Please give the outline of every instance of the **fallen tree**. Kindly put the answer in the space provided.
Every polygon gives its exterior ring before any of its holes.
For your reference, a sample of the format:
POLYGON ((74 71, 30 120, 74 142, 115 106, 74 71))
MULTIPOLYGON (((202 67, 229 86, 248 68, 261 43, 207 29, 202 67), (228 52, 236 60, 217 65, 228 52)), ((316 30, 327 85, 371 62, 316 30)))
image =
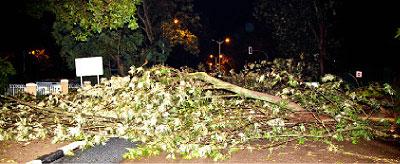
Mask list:
MULTIPOLYGON (((270 70, 255 72, 247 76, 246 83, 242 84, 243 78, 238 75, 231 75, 237 80, 231 82, 223 81, 201 72, 192 73, 161 66, 148 69, 132 67, 127 77, 114 77, 95 86, 80 89, 75 93, 67 95, 50 95, 43 99, 33 99, 25 95, 17 98, 1 96, 0 125, 0 140, 12 140, 25 141, 39 138, 52 137, 54 142, 65 140, 85 140, 89 146, 102 142, 113 136, 125 137, 142 143, 138 148, 130 149, 125 158, 137 158, 166 152, 169 158, 174 158, 178 155, 188 159, 195 158, 208 157, 218 160, 226 158, 233 152, 241 148, 270 147, 293 141, 303 142, 307 140, 351 140, 356 143, 360 138, 386 137, 397 136, 388 133, 390 123, 383 121, 368 121, 380 107, 391 104, 380 103, 367 96, 359 96, 359 91, 343 89, 343 81, 332 75, 325 76, 317 88, 301 80, 300 74, 286 67, 286 71, 275 69, 279 66, 268 66, 270 70), (264 145, 253 145, 254 141, 264 140, 264 145)), ((385 95, 386 91, 378 87, 371 89, 385 95)))
MULTIPOLYGON (((288 101, 276 96, 251 90, 244 88, 240 87, 236 85, 226 82, 223 81, 211 76, 204 72, 195 72, 197 73, 192 73, 188 76, 198 79, 205 81, 205 82, 213 84, 215 88, 224 89, 230 91, 247 98, 251 98, 266 101, 277 105, 281 103, 283 101, 288 101)), ((288 108, 295 111, 305 111, 304 108, 293 102, 288 102, 287 107, 288 108)))

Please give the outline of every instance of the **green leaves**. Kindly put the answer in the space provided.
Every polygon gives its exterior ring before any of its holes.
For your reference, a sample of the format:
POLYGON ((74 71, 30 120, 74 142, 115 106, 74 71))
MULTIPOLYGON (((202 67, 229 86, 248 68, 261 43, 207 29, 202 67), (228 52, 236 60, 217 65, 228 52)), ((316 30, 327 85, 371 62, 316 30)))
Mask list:
POLYGON ((127 159, 141 159, 142 157, 146 157, 158 155, 161 153, 160 149, 153 147, 140 147, 140 146, 137 148, 127 148, 128 152, 122 156, 127 159))
MULTIPOLYGON (((59 23, 67 25, 73 25, 74 27, 68 31, 72 37, 80 41, 85 41, 95 34, 100 33, 104 30, 110 29, 111 30, 122 28, 126 23, 130 29, 134 30, 138 28, 137 21, 136 17, 134 16, 136 12, 136 6, 141 2, 137 0, 125 0, 113 1, 95 0, 91 0, 87 2, 80 3, 76 3, 73 1, 66 0, 68 1, 62 1, 50 2, 49 8, 56 16, 56 23, 59 23)), ((54 30, 59 31, 59 28, 54 30)))
POLYGON ((395 38, 399 39, 400 37, 400 28, 398 28, 396 33, 395 38))
POLYGON ((192 54, 197 54, 200 52, 199 48, 198 37, 189 30, 188 28, 184 27, 178 26, 171 21, 166 21, 168 22, 165 22, 161 25, 162 33, 163 38, 168 41, 168 43, 172 46, 182 45, 184 49, 192 54))
POLYGON ((384 87, 383 90, 388 94, 392 96, 396 95, 395 94, 395 90, 387 83, 386 83, 382 86, 384 87))
POLYGON ((334 81, 336 77, 334 75, 330 74, 326 74, 325 76, 321 78, 321 81, 324 83, 332 81, 334 81))
MULTIPOLYGON (((119 0, 115 1, 97 0, 81 1, 78 3, 73 0, 65 0, 59 1, 45 0, 41 2, 45 9, 40 9, 42 12, 47 11, 54 13, 56 19, 53 25, 53 29, 52 33, 57 43, 61 48, 60 55, 65 58, 70 69, 74 69, 74 59, 80 57, 102 56, 104 61, 109 65, 116 65, 119 75, 125 75, 127 66, 143 64, 143 59, 138 51, 142 44, 144 37, 138 28, 136 13, 137 9, 136 6, 140 4, 141 0, 119 0)), ((110 75, 111 71, 105 71, 106 75, 110 75)))
POLYGON ((299 145, 300 144, 304 144, 306 140, 304 137, 300 137, 298 140, 299 145))
POLYGON ((288 85, 292 87, 297 87, 299 85, 298 80, 297 82, 293 75, 289 75, 288 78, 289 78, 288 81, 288 85))
POLYGON ((265 79, 265 75, 261 75, 259 79, 258 80, 259 83, 263 82, 265 79))
POLYGON ((113 77, 93 87, 85 87, 69 95, 51 95, 43 100, 34 100, 29 102, 32 106, 21 104, 14 101, 5 103, 0 112, 0 140, 30 140, 51 136, 54 142, 66 140, 85 140, 88 146, 103 143, 109 136, 117 136, 140 142, 140 146, 129 150, 125 158, 134 159, 166 153, 168 158, 174 158, 181 157, 187 159, 210 157, 214 160, 222 160, 238 149, 246 148, 253 149, 251 142, 263 139, 268 144, 295 139, 302 143, 309 139, 319 140, 324 139, 351 140, 355 143, 361 138, 372 138, 371 131, 375 126, 360 118, 359 113, 364 114, 367 106, 373 112, 383 104, 370 95, 381 95, 391 90, 389 86, 372 85, 361 90, 348 90, 343 87, 343 81, 338 77, 332 75, 317 87, 312 87, 304 83, 300 71, 292 67, 296 62, 289 60, 277 60, 269 65, 265 63, 255 64, 251 73, 247 75, 246 87, 252 87, 281 96, 286 96, 287 99, 276 104, 229 95, 221 89, 212 88, 209 84, 191 77, 188 71, 180 71, 169 67, 159 66, 147 69, 141 67, 137 68, 132 66, 129 72, 129 76, 119 77, 113 77), (287 110, 288 100, 299 103, 307 110, 299 112, 287 110), (281 79, 272 86, 262 86, 271 84, 277 76, 281 79), (364 90, 368 90, 368 94, 362 94, 364 90), (263 80, 259 80, 261 76, 265 76, 263 80), (267 65, 266 70, 261 69, 267 65))
POLYGON ((136 20, 136 18, 134 22, 133 20, 129 22, 128 27, 129 29, 134 30, 138 28, 139 26, 136 20))

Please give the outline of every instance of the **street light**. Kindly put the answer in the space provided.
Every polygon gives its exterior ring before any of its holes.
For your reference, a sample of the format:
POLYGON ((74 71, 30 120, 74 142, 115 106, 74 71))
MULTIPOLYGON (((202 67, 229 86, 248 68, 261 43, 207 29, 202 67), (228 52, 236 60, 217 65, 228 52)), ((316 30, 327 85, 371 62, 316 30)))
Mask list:
POLYGON ((219 54, 219 61, 218 59, 219 64, 218 62, 219 67, 219 71, 221 71, 220 67, 221 65, 221 61, 223 57, 223 55, 221 54, 219 54))
POLYGON ((211 40, 217 43, 218 45, 218 49, 219 47, 218 52, 218 57, 219 55, 218 60, 218 70, 220 73, 221 69, 221 64, 220 66, 221 58, 223 57, 221 53, 221 46, 225 41, 225 43, 229 43, 230 42, 230 38, 229 37, 225 38, 225 39, 221 41, 217 41, 213 39, 211 40))
POLYGON ((228 43, 230 42, 230 38, 226 37, 228 38, 225 38, 225 42, 228 43))
POLYGON ((173 21, 174 24, 178 24, 179 22, 179 21, 176 17, 173 21))

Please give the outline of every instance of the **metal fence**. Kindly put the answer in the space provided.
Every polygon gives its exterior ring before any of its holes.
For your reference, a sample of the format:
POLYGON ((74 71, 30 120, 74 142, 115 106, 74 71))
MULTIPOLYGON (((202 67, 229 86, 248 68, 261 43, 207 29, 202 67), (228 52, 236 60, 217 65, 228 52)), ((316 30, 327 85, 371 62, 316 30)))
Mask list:
MULTIPOLYGON (((37 95, 47 95, 53 93, 57 93, 61 92, 61 87, 60 82, 37 82, 37 95)), ((9 84, 9 86, 6 90, 5 95, 15 96, 16 95, 25 91, 26 85, 24 84, 9 84)), ((78 84, 69 84, 69 89, 76 89, 80 88, 80 85, 78 84)))
POLYGON ((61 86, 59 82, 39 82, 35 83, 37 84, 37 95, 47 95, 51 93, 56 93, 60 92, 61 88, 61 86))
POLYGON ((5 95, 9 95, 14 96, 18 94, 19 93, 25 92, 24 91, 26 87, 26 85, 24 84, 9 84, 9 86, 6 91, 5 94, 5 95))

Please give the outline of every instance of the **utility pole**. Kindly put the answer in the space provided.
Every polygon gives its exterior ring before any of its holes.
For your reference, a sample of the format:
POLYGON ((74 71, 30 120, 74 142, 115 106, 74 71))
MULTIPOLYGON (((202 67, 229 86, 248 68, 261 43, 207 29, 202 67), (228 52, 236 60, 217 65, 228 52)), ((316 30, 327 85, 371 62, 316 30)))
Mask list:
POLYGON ((218 44, 219 49, 218 54, 218 70, 220 73, 221 69, 221 56, 222 58, 221 53, 221 44, 225 43, 223 42, 225 41, 216 41, 218 44))
POLYGON ((213 39, 211 40, 215 42, 218 44, 218 70, 220 73, 221 69, 221 61, 222 57, 221 50, 221 45, 224 43, 228 43, 230 42, 230 38, 226 37, 228 38, 224 38, 226 39, 219 41, 217 41, 213 39))

